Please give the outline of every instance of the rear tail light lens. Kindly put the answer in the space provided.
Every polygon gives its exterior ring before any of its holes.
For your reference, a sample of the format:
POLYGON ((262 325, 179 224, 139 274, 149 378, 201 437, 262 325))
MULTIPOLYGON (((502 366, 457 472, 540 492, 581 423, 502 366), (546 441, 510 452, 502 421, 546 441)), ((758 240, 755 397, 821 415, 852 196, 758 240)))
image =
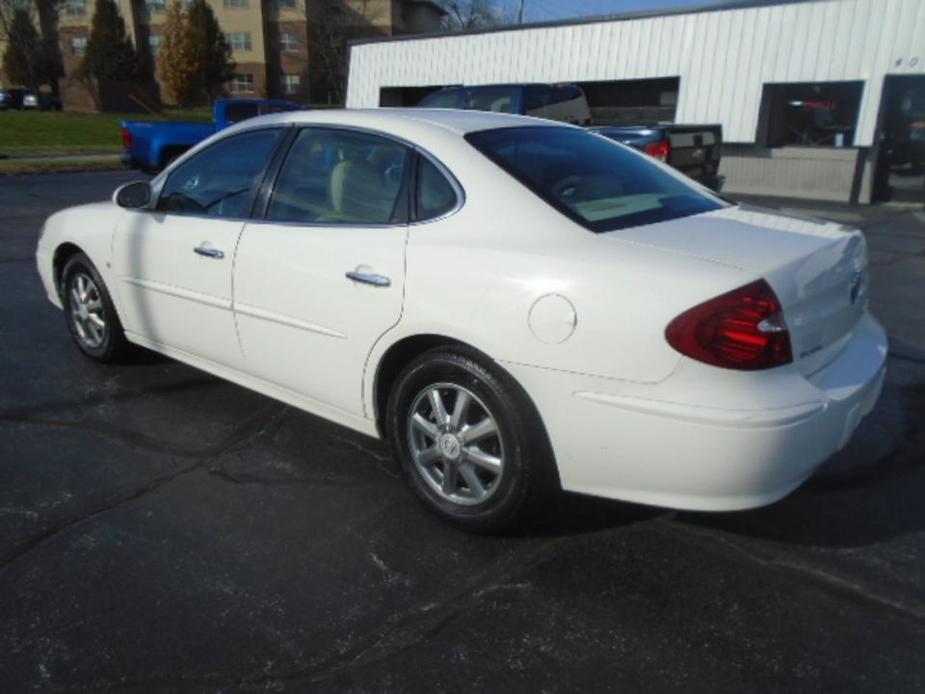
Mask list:
POLYGON ((647 144, 644 148, 645 153, 662 162, 667 162, 670 156, 671 150, 670 142, 667 140, 661 140, 663 141, 654 142, 647 144))
POLYGON ((743 370, 756 370, 772 368, 792 362, 790 335, 783 318, 781 305, 773 290, 765 280, 759 280, 692 308, 675 318, 666 329, 665 336, 670 345, 681 354, 702 362, 724 368, 743 370))
POLYGON ((132 135, 128 128, 122 128, 121 133, 122 144, 124 150, 130 150, 133 144, 133 140, 132 135))

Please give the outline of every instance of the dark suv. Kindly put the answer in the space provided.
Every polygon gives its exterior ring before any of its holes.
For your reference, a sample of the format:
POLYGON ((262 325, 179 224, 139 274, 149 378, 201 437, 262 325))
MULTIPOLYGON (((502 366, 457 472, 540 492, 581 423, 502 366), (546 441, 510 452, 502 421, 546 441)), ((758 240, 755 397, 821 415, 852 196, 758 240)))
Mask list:
POLYGON ((15 89, 0 89, 0 110, 16 109, 20 110, 24 108, 24 98, 26 94, 26 89, 13 88, 15 89))
POLYGON ((442 108, 501 112, 532 116, 579 125, 589 125, 591 121, 589 107, 584 93, 579 86, 572 84, 502 84, 496 85, 463 86, 444 88, 425 97, 417 106, 425 108, 442 108))

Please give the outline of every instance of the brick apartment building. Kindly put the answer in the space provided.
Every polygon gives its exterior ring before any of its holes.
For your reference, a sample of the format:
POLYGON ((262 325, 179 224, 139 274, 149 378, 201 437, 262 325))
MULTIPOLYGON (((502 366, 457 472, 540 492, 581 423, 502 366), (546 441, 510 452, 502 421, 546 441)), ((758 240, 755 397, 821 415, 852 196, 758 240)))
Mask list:
MULTIPOLYGON (((293 99, 301 103, 324 103, 334 101, 321 62, 311 55, 310 31, 320 6, 328 22, 333 17, 350 37, 388 36, 439 31, 445 12, 434 0, 208 0, 232 49, 236 67, 234 79, 227 85, 230 95, 293 99)), ((59 83, 65 110, 91 110, 94 104, 85 87, 73 77, 86 48, 95 0, 61 0, 56 24, 64 74, 59 83)), ((143 59, 157 71, 157 57, 165 25, 168 0, 116 0, 128 31, 143 59)), ((167 100, 162 89, 160 98, 167 100)), ((5 83, 0 73, 0 85, 5 83)))

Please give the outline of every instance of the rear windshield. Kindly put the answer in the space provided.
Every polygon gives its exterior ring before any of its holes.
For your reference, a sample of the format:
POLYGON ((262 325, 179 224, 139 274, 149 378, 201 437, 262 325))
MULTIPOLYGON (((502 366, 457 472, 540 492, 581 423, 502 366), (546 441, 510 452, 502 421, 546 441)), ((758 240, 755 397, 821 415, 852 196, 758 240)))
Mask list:
POLYGON ((601 136, 579 129, 552 126, 504 128, 470 133, 465 137, 473 146, 555 208, 592 231, 602 232, 676 219, 722 208, 727 204, 678 178, 646 158, 601 136))

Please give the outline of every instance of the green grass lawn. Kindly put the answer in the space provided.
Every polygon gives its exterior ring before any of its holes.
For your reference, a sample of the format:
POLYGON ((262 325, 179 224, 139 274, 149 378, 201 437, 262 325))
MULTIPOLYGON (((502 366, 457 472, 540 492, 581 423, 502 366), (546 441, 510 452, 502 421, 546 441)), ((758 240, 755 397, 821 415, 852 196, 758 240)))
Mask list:
POLYGON ((40 159, 0 159, 0 175, 11 174, 49 173, 67 171, 91 171, 114 170, 121 168, 118 154, 95 154, 97 155, 71 156, 64 158, 56 158, 52 156, 40 159))
POLYGON ((187 111, 171 110, 156 116, 144 114, 94 114, 59 112, 0 111, 0 155, 15 156, 46 155, 89 152, 117 152, 121 150, 120 120, 174 120, 209 121, 212 115, 208 109, 196 109, 187 111))

